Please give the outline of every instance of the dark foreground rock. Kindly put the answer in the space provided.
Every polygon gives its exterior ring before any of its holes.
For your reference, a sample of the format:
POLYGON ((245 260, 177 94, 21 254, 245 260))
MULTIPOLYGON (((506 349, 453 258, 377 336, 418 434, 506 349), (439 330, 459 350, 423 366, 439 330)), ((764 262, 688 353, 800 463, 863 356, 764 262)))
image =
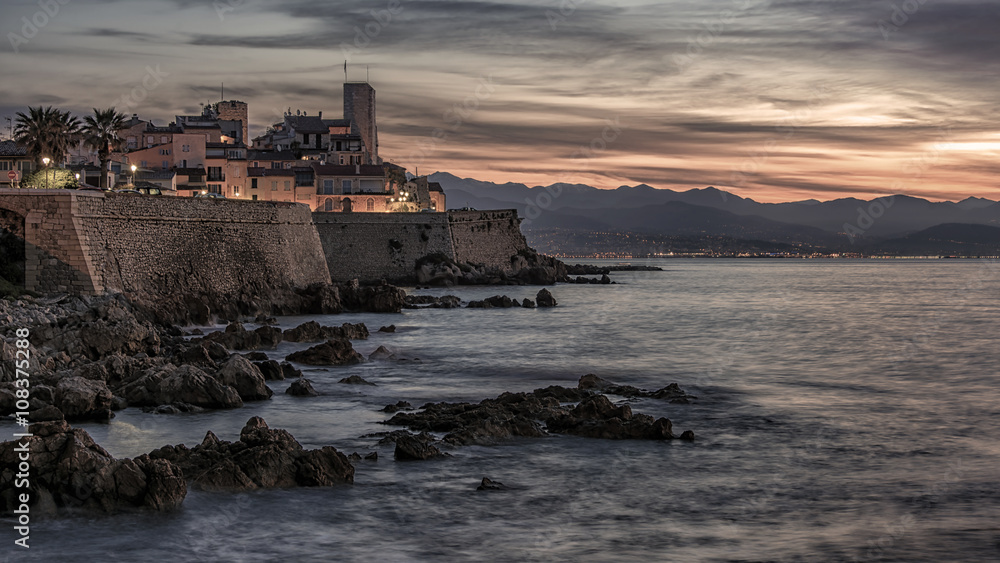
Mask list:
POLYGON ((305 450, 286 430, 270 429, 261 417, 253 417, 245 425, 237 442, 222 441, 209 431, 202 443, 190 449, 183 445, 166 446, 150 453, 149 458, 169 461, 180 468, 188 482, 208 490, 248 490, 267 488, 305 486, 309 487, 328 486, 340 483, 354 483, 354 468, 344 454, 329 446, 313 450, 305 450))
POLYGON ((541 308, 554 307, 558 304, 554 297, 548 289, 543 288, 537 293, 536 298, 537 306, 541 308))
POLYGON ((667 400, 673 403, 686 404, 697 397, 688 394, 681 389, 677 383, 672 383, 655 391, 649 391, 631 386, 614 384, 594 374, 588 374, 581 377, 578 384, 579 389, 600 391, 600 392, 632 398, 640 397, 667 400))
POLYGON ((403 426, 415 431, 446 433, 442 441, 454 445, 490 444, 517 436, 526 437, 541 437, 550 433, 571 434, 594 438, 667 440, 674 438, 671 422, 665 418, 655 419, 649 415, 633 414, 630 405, 615 406, 607 397, 588 390, 552 386, 527 393, 505 393, 494 399, 487 399, 477 403, 428 403, 417 412, 398 412, 384 424, 403 426), (579 402, 576 406, 564 406, 568 402, 579 402))
POLYGON ((286 390, 286 393, 293 396, 317 396, 320 394, 313 388, 311 380, 304 378, 299 378, 292 383, 286 390))
POLYGON ((354 375, 349 377, 340 379, 337 383, 352 385, 359 385, 374 386, 376 385, 370 382, 357 375, 354 375))
POLYGON ((347 339, 351 340, 366 339, 370 336, 369 330, 364 323, 353 324, 344 322, 340 327, 321 326, 317 321, 309 321, 299 326, 285 331, 283 336, 285 341, 296 342, 316 342, 333 339, 347 339))
POLYGON ((320 366, 333 365, 350 365, 362 362, 363 358, 359 353, 355 351, 350 341, 343 338, 331 339, 326 342, 303 351, 297 352, 287 356, 286 361, 295 362, 307 365, 316 365, 320 366))
POLYGON ((497 482, 492 480, 487 477, 483 477, 481 484, 477 488, 478 491, 493 490, 507 490, 508 488, 503 483, 497 482))
POLYGON ((29 506, 31 516, 56 514, 62 508, 78 508, 112 513, 123 510, 139 508, 164 511, 178 507, 186 496, 186 484, 180 468, 167 461, 144 455, 131 459, 116 459, 94 442, 86 431, 72 428, 64 421, 35 424, 30 429, 33 437, 0 444, 0 462, 4 469, 0 474, 0 513, 9 514, 21 507, 19 495, 27 491, 15 486, 19 456, 27 449, 30 453, 29 506))
POLYGON ((395 441, 395 445, 394 456, 396 460, 405 461, 419 461, 442 457, 446 455, 428 441, 418 436, 408 434, 397 437, 395 441))
POLYGON ((505 308, 520 307, 522 303, 505 295, 499 296, 493 296, 480 301, 470 301, 466 308, 505 308))
POLYGON ((223 383, 196 367, 189 365, 179 367, 172 364, 168 364, 149 371, 137 379, 122 387, 119 393, 133 406, 154 406, 176 403, 187 403, 204 408, 221 409, 243 407, 243 402, 237 390, 223 383))
POLYGON ((439 297, 435 296, 423 295, 416 296, 412 295, 407 295, 405 299, 405 307, 409 309, 426 308, 442 308, 446 309, 457 308, 461 306, 461 299, 453 295, 448 295, 439 297))

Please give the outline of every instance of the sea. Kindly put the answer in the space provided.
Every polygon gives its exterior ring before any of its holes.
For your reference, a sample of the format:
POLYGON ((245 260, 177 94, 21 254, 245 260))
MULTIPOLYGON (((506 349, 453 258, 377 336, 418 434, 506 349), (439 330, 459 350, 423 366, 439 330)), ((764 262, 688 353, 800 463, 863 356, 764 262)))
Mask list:
MULTIPOLYGON (((399 361, 304 370, 322 396, 302 399, 284 394, 290 381, 269 382, 275 397, 236 410, 159 416, 129 407, 107 424, 79 424, 116 457, 133 457, 168 444, 198 445, 208 431, 233 441, 249 418, 261 415, 272 428, 288 429, 307 449, 330 445, 346 453, 379 453, 378 461, 357 461, 354 485, 231 493, 190 491, 181 509, 170 513, 80 514, 32 523, 29 551, 14 546, 10 527, 0 561, 170 561, 305 562, 334 561, 817 562, 840 561, 931 562, 1000 561, 1000 262, 973 260, 654 259, 629 261, 663 270, 612 273, 612 285, 559 284, 551 289, 559 305, 551 309, 418 309, 396 314, 354 314, 279 318, 284 329, 312 319, 326 325, 364 321, 373 333, 353 345, 366 356, 382 345, 394 352, 399 361), (696 441, 616 441, 557 435, 515 439, 488 446, 445 448, 451 457, 423 462, 397 462, 372 433, 388 431, 381 407, 404 400, 416 406, 436 401, 473 401, 553 385, 573 386, 589 372, 619 384, 655 389, 675 382, 698 399, 684 405, 643 398, 630 401, 632 411, 671 418, 676 433, 692 429, 696 441), (506 484, 506 491, 476 491, 483 476, 506 484), (376 386, 343 385, 339 379, 357 374, 376 386), (374 332, 392 323, 395 334, 374 332)), ((533 299, 539 288, 512 286, 414 290, 410 293, 480 299, 496 294, 533 299)), ((284 343, 267 355, 279 360, 309 344, 284 343)), ((6 420, 0 432, 15 430, 6 420)))

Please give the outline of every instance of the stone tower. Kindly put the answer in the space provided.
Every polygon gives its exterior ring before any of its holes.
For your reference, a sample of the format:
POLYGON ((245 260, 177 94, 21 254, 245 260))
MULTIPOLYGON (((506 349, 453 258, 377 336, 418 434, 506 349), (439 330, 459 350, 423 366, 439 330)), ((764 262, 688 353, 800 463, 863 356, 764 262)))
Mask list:
POLYGON ((218 103, 218 119, 223 120, 242 121, 242 137, 241 141, 249 145, 248 132, 248 106, 246 102, 231 100, 233 101, 222 101, 218 103))
POLYGON ((367 158, 365 164, 381 164, 378 154, 378 144, 376 120, 376 101, 374 88, 366 82, 349 82, 344 84, 344 118, 352 122, 352 133, 360 135, 367 151, 367 158))

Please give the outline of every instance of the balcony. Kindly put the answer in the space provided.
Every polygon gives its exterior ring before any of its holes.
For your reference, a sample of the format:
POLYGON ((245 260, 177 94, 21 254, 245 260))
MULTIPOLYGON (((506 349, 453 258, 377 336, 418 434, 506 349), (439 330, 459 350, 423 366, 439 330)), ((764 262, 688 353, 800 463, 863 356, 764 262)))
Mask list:
POLYGON ((207 182, 226 182, 226 175, 223 173, 209 173, 207 176, 207 182))

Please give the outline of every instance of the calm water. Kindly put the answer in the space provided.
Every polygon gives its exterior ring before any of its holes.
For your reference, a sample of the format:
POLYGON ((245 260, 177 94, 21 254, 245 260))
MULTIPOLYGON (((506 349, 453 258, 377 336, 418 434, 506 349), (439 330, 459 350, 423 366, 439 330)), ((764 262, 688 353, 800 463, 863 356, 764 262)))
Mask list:
MULTIPOLYGON (((12 561, 748 561, 1000 561, 1000 358, 995 339, 1000 332, 1000 265, 969 261, 771 261, 675 260, 655 262, 667 271, 613 274, 617 286, 556 286, 559 307, 552 310, 418 310, 396 315, 349 315, 313 317, 325 324, 363 321, 373 330, 394 322, 399 332, 354 343, 364 355, 383 344, 412 362, 307 370, 321 398, 293 398, 283 394, 288 382, 272 382, 275 398, 237 410, 193 415, 155 416, 128 409, 107 425, 84 424, 96 440, 116 456, 134 456, 169 443, 197 444, 208 429, 231 441, 250 416, 262 415, 272 427, 286 428, 306 447, 333 445, 346 453, 378 450, 379 462, 358 462, 355 486, 223 494, 192 491, 178 513, 69 518, 33 526, 31 558, 10 551, 12 561), (453 457, 436 462, 394 463, 391 449, 361 435, 388 429, 378 409, 388 403, 473 400, 555 384, 571 386, 586 372, 649 389, 675 382, 700 398, 694 405, 671 405, 652 400, 634 401, 632 410, 671 417, 676 432, 692 428, 699 438, 694 444, 598 440, 558 436, 451 450, 453 457), (474 490, 483 476, 506 483, 513 491, 484 493, 474 490), (379 386, 361 388, 336 384, 337 379, 357 373, 379 386)), ((453 291, 466 300, 500 293, 532 298, 537 288, 472 288, 453 291)), ((277 359, 306 345, 286 344, 270 355, 277 359)), ((281 326, 292 327, 308 318, 284 318, 281 326)))

